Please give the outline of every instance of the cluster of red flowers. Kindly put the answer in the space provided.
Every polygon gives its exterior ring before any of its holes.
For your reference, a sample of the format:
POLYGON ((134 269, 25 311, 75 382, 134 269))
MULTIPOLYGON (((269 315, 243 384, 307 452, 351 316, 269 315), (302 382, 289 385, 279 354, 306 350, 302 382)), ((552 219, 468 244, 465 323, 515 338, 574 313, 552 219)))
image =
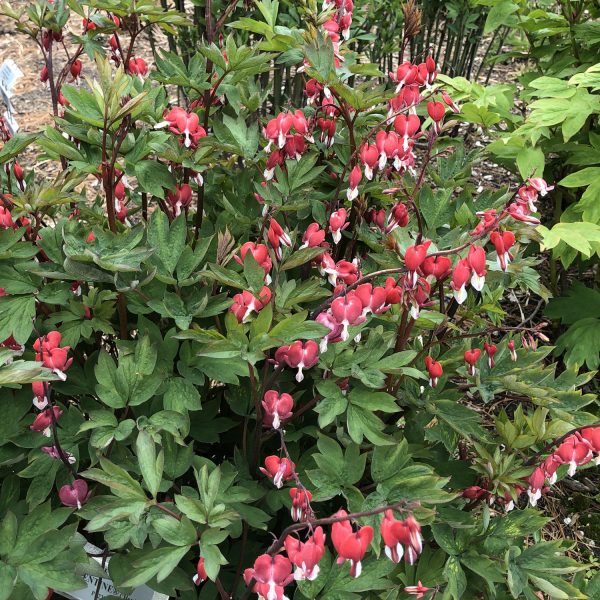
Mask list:
MULTIPOLYGON (((294 535, 288 535, 281 541, 287 557, 277 551, 265 553, 257 557, 252 568, 247 568, 244 573, 244 580, 247 585, 253 584, 253 590, 262 600, 285 600, 284 588, 293 581, 314 580, 319 576, 319 563, 325 553, 326 536, 321 525, 310 528, 310 533, 304 542, 294 535)), ((371 526, 352 526, 353 516, 341 509, 325 521, 331 524, 331 540, 337 555, 337 564, 349 561, 351 577, 359 577, 362 570, 362 561, 375 534, 371 526)), ((398 564, 403 557, 408 564, 414 564, 422 549, 421 527, 412 514, 401 520, 395 518, 393 508, 385 510, 379 529, 385 546, 385 555, 398 564)), ((288 459, 273 455, 267 457, 261 471, 271 479, 279 490, 285 481, 298 478, 294 463, 288 459)), ((310 523, 314 516, 310 503, 313 494, 303 487, 291 487, 289 493, 292 503, 291 513, 294 521, 305 521, 310 523)), ((291 410, 294 402, 289 395, 271 391, 266 394, 263 403, 265 409, 270 408, 271 420, 274 414, 283 419, 291 410), (273 409, 275 405, 280 406, 277 410, 273 409)), ((197 566, 197 572, 193 579, 198 585, 207 579, 204 558, 200 557, 197 566)), ((405 591, 420 598, 428 589, 419 582, 417 586, 406 586, 405 591)), ((271 421, 274 428, 279 425, 271 421)))
POLYGON ((282 112, 276 117, 268 121, 263 132, 268 144, 266 148, 267 153, 273 143, 277 147, 269 156, 264 174, 265 180, 269 181, 273 178, 276 165, 283 166, 285 159, 299 159, 306 150, 306 141, 314 141, 309 131, 309 124, 302 110, 299 109, 293 112, 282 112))
MULTIPOLYGON (((36 352, 36 360, 42 363, 44 367, 51 369, 63 380, 67 379, 65 372, 69 367, 73 359, 68 357, 69 346, 61 346, 61 334, 57 331, 52 331, 34 342, 33 347, 36 352)), ((40 433, 47 437, 51 437, 53 425, 55 427, 63 412, 58 406, 54 405, 49 406, 50 383, 41 381, 32 382, 32 387, 34 395, 33 404, 39 411, 30 427, 32 431, 40 433)), ((59 491, 59 498, 64 506, 80 508, 89 496, 88 486, 85 480, 76 478, 73 482, 62 486, 59 491)), ((72 454, 55 445, 42 447, 42 451, 52 458, 63 460, 72 465, 77 461, 72 454)))
MULTIPOLYGON (((367 141, 360 147, 359 160, 362 167, 356 164, 350 172, 347 199, 352 200, 358 196, 358 186, 362 178, 363 172, 367 180, 371 181, 376 171, 388 179, 395 172, 401 175, 407 170, 411 171, 415 163, 414 146, 418 137, 426 135, 431 143, 441 131, 441 122, 445 115, 445 106, 443 102, 431 101, 427 102, 427 111, 433 125, 428 132, 421 131, 421 121, 416 112, 416 107, 423 99, 421 93, 422 87, 429 91, 437 76, 435 61, 429 55, 423 63, 416 65, 409 62, 402 63, 390 76, 392 82, 396 84, 397 95, 390 100, 388 118, 391 129, 382 129, 376 132, 374 144, 367 141)), ((457 107, 446 92, 441 92, 442 100, 455 112, 459 112, 457 107)))
MULTIPOLYGON (((476 372, 476 365, 481 355, 481 350, 478 348, 474 348, 464 352, 464 358, 467 365, 467 371, 470 376, 475 376, 476 372)), ((488 357, 488 365, 491 369, 495 364, 494 357, 497 351, 496 345, 485 342, 484 345, 484 349, 488 357)), ((510 340, 508 343, 508 347, 513 361, 517 359, 514 341, 510 340)))
POLYGON ((568 436, 544 462, 534 470, 527 480, 528 485, 527 492, 531 505, 535 506, 541 495, 549 489, 545 484, 546 480, 551 484, 555 483, 557 470, 560 465, 569 465, 568 472, 569 476, 573 476, 578 466, 585 465, 595 457, 595 463, 600 465, 600 427, 587 427, 568 436))
MULTIPOLYGON (((284 598, 284 587, 293 581, 312 580, 317 579, 319 572, 319 563, 325 552, 326 536, 322 527, 317 526, 304 542, 292 535, 288 535, 283 542, 287 557, 280 554, 261 554, 255 561, 253 567, 245 570, 244 577, 246 584, 254 583, 253 590, 262 598, 269 600, 280 600, 284 598)), ((374 532, 372 526, 359 526, 354 528, 346 511, 340 510, 331 517, 331 541, 338 555, 337 563, 341 564, 347 561, 350 563, 350 573, 352 577, 359 577, 362 570, 362 561, 373 538, 374 532)), ((395 562, 399 562, 404 554, 408 563, 413 564, 422 549, 422 539, 418 523, 411 514, 404 520, 395 520, 392 509, 388 509, 381 523, 381 535, 384 541, 386 555, 395 562)), ((419 582, 419 586, 409 586, 405 591, 412 593, 427 591, 419 582)), ((197 581, 202 579, 200 568, 203 564, 200 558, 197 581)))
POLYGON ((582 466, 595 459, 595 464, 600 464, 600 426, 593 426, 583 428, 565 437, 552 454, 548 455, 542 463, 534 469, 530 475, 524 479, 523 484, 515 485, 513 491, 506 491, 503 496, 495 496, 489 489, 489 481, 485 481, 480 485, 470 486, 463 491, 463 496, 472 501, 484 499, 490 504, 496 502, 503 506, 508 511, 514 507, 514 499, 526 491, 531 505, 535 507, 543 494, 549 491, 551 485, 557 481, 557 470, 562 465, 569 465, 568 475, 573 477, 578 466, 582 466))
MULTIPOLYGON (((319 563, 325 552, 326 536, 322 527, 317 526, 304 542, 292 535, 288 535, 283 543, 287 556, 263 554, 256 559, 253 567, 245 570, 244 579, 247 584, 254 582, 253 590, 262 598, 270 600, 280 600, 284 598, 284 587, 293 581, 312 580, 317 579, 319 572, 319 563)), ((359 577, 362 570, 362 561, 373 539, 374 533, 372 526, 363 526, 353 527, 350 514, 340 509, 331 519, 331 541, 338 555, 336 563, 341 564, 347 561, 350 563, 350 573, 352 577, 359 577)), ((406 561, 412 565, 423 548, 419 523, 410 515, 404 520, 396 520, 391 509, 385 512, 380 528, 386 555, 395 562, 399 562, 404 554, 406 561)), ((420 585, 404 588, 409 593, 425 592, 429 589, 420 585)))
MULTIPOLYGON (((252 569, 246 569, 244 576, 246 583, 255 582, 254 589, 262 598, 283 598, 283 588, 294 579, 298 581, 315 579, 319 573, 319 563, 325 552, 325 535, 321 527, 316 527, 304 543, 292 535, 287 536, 283 544, 288 556, 264 554, 258 557, 252 569), (292 576, 293 565, 296 570, 292 576)), ((351 577, 358 577, 361 573, 362 561, 373 538, 373 528, 367 525, 355 529, 351 523, 351 517, 345 510, 340 510, 331 517, 331 540, 338 555, 337 564, 349 561, 351 577)), ((385 545, 386 556, 397 563, 404 557, 409 564, 413 564, 423 549, 421 527, 411 513, 405 520, 397 520, 391 508, 386 510, 381 523, 381 536, 385 545)), ((279 490, 285 481, 298 480, 294 463, 287 458, 271 455, 266 458, 264 466, 260 469, 279 490)), ((314 514, 310 505, 312 493, 303 487, 292 487, 289 492, 292 503, 292 518, 296 521, 310 521, 314 514)), ((275 392, 267 392, 263 406, 271 409, 269 419, 290 417, 293 400, 286 394, 279 395, 275 392), (277 410, 272 409, 276 404, 277 410)))
MULTIPOLYGON (((406 273, 397 280, 389 276, 383 287, 366 283, 346 291, 347 286, 354 286, 361 276, 357 259, 350 261, 343 259, 336 261, 332 255, 330 244, 325 240, 327 233, 318 223, 311 223, 303 234, 301 247, 323 248, 323 253, 312 260, 333 287, 333 299, 328 308, 317 315, 316 321, 328 328, 330 332, 321 339, 320 351, 325 352, 329 343, 349 339, 349 327, 362 324, 369 314, 382 314, 394 304, 402 304, 416 320, 421 308, 428 305, 433 284, 450 279, 449 286, 455 301, 461 305, 468 298, 467 285, 479 292, 483 289, 487 272, 486 247, 471 243, 466 256, 458 259, 454 265, 445 252, 435 252, 428 254, 432 241, 426 240, 406 248, 404 254, 406 273)), ((499 268, 504 271, 513 258, 510 251, 516 240, 512 231, 498 229, 500 219, 511 214, 508 210, 499 215, 493 210, 482 214, 482 221, 472 233, 480 238, 487 233, 495 249, 499 268)), ((410 219, 406 205, 400 202, 393 205, 387 217, 384 210, 372 210, 366 217, 386 234, 398 227, 406 227, 410 219)), ((265 286, 258 299, 248 291, 236 295, 231 310, 240 322, 246 322, 253 312, 258 313, 272 297, 269 288, 265 286)), ((235 259, 241 266, 248 251, 265 272, 265 284, 270 284, 270 272, 273 265, 267 244, 245 242, 235 259)), ((289 234, 271 217, 267 237, 278 261, 282 259, 282 246, 293 246, 289 234)), ((328 230, 334 245, 340 242, 343 231, 349 226, 347 209, 341 208, 330 214, 328 230)), ((316 363, 317 349, 309 351, 309 360, 301 361, 299 348, 293 347, 290 360, 283 360, 285 352, 281 350, 274 360, 278 363, 284 362, 292 368, 300 367, 299 382, 302 368, 316 363)), ((441 365, 429 357, 425 363, 433 386, 442 374, 441 365)), ((479 358, 480 351, 473 351, 464 357, 469 365, 469 373, 474 375, 474 365, 479 358)), ((493 364, 494 346, 488 345, 485 349, 493 364)), ((548 188, 543 180, 537 180, 536 186, 548 188)), ((273 133, 274 140, 280 135, 273 133)))
MULTIPOLYGON (((433 359, 430 355, 425 358, 425 365, 430 378, 430 386, 435 387, 443 374, 443 368, 441 364, 433 359)), ((481 349, 477 348, 473 348, 464 352, 464 359, 467 366, 467 374, 474 377, 476 373, 476 365, 481 356, 481 349)), ((497 351, 496 345, 484 341, 484 350, 487 356, 488 367, 492 368, 495 364, 494 357, 497 351)), ((517 357, 514 340, 509 340, 507 346, 513 361, 517 361, 517 357)))
MULTIPOLYGON (((108 25, 103 24, 101 29, 106 30, 111 27, 116 30, 108 40, 107 50, 110 58, 117 67, 120 65, 124 56, 118 35, 119 30, 121 27, 121 20, 119 16, 107 12, 108 25)), ((132 75, 136 75, 142 78, 146 76, 148 72, 148 66, 144 58, 130 57, 125 65, 125 69, 132 75)), ((62 43, 64 36, 63 31, 43 30, 41 37, 41 42, 45 51, 49 52, 53 43, 62 43)), ((81 60, 75 57, 69 64, 69 71, 73 82, 79 83, 83 65, 81 60)), ((82 21, 83 35, 97 30, 101 27, 92 19, 84 18, 82 21)), ((40 81, 43 83, 48 83, 49 73, 46 66, 40 71, 40 81)), ((98 17, 102 14, 98 12, 98 17)))
MULTIPOLYGON (((73 359, 68 357, 69 346, 60 346, 62 335, 57 331, 53 331, 35 341, 33 347, 36 352, 36 360, 42 363, 44 367, 51 369, 63 380, 67 380, 65 372, 71 364, 73 359)), ((56 406, 48 407, 49 402, 48 395, 50 383, 41 381, 32 382, 32 387, 34 395, 33 403, 36 408, 41 411, 36 417, 31 427, 32 431, 39 432, 48 437, 51 435, 51 425, 61 417, 62 411, 56 406)))
POLYGON ((258 313, 270 302, 271 296, 271 290, 266 286, 264 286, 261 291, 258 298, 253 295, 250 291, 245 290, 241 293, 234 295, 233 299, 233 303, 230 308, 231 311, 236 317, 239 323, 245 323, 249 319, 253 312, 258 313))

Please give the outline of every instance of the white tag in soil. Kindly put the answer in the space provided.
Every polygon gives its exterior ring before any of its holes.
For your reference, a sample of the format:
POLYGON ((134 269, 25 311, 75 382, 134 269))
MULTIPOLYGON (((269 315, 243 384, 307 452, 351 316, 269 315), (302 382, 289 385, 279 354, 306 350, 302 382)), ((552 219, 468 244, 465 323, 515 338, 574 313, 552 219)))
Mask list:
POLYGON ((3 112, 3 117, 11 135, 15 135, 19 130, 19 126, 17 122, 12 115, 12 114, 7 111, 3 112))
POLYGON ((12 89, 16 81, 23 76, 23 73, 12 59, 6 59, 0 66, 0 96, 7 109, 3 116, 12 135, 16 134, 19 128, 18 124, 12 115, 13 108, 10 100, 12 96, 12 89))
POLYGON ((12 87, 17 80, 23 76, 23 73, 12 59, 6 59, 0 66, 0 87, 4 88, 9 97, 12 93, 12 87))
MULTIPOLYGON (((96 594, 98 587, 99 578, 93 575, 86 574, 84 577, 87 587, 83 589, 67 593, 61 591, 61 595, 72 600, 101 600, 106 597, 116 597, 125 600, 168 600, 168 596, 154 591, 149 587, 145 585, 136 588, 128 594, 117 591, 112 581, 108 576, 100 580, 100 587, 97 597, 96 594)), ((93 545, 88 543, 85 547, 86 551, 91 554, 100 554, 101 550, 93 545)), ((103 559, 94 556, 94 559, 101 564, 103 559)))

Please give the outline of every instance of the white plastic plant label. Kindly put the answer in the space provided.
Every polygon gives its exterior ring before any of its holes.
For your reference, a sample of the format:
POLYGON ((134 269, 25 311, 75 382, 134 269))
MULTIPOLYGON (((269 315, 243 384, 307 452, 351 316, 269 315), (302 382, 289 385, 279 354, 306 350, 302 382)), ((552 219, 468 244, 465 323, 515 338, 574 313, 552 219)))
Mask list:
POLYGON ((10 132, 13 136, 19 131, 19 126, 16 120, 13 116, 8 110, 3 113, 3 117, 10 132))
POLYGON ((10 100, 12 96, 12 89, 16 81, 23 76, 23 73, 12 59, 6 59, 0 66, 0 97, 7 109, 3 116, 8 126, 11 135, 15 135, 19 128, 18 124, 12 115, 13 108, 10 100))
POLYGON ((23 73, 12 59, 6 59, 0 66, 0 86, 9 98, 12 94, 12 88, 17 80, 23 76, 23 73))
MULTIPOLYGON (((109 577, 104 578, 100 578, 94 575, 87 574, 83 576, 88 587, 82 589, 67 593, 61 591, 61 595, 72 600, 102 600, 103 598, 112 597, 120 598, 124 600, 168 600, 168 596, 154 591, 149 587, 145 585, 136 588, 127 594, 118 591, 109 577)), ((86 551, 91 554, 100 554, 101 550, 88 542, 85 547, 86 551)), ((102 563, 102 558, 94 557, 97 562, 102 563)))

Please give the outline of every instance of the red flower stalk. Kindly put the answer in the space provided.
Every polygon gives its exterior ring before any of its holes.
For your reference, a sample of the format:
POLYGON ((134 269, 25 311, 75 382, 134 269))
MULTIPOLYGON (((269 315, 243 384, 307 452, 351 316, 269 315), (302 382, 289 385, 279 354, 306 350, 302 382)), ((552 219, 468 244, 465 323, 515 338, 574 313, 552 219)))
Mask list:
MULTIPOLYGON (((373 528, 369 526, 365 526, 361 527, 355 532, 348 520, 332 523, 331 538, 334 546, 338 554, 337 563, 341 564, 346 560, 350 561, 350 573, 352 577, 356 577, 360 576, 362 569, 361 561, 365 554, 367 549, 373 538, 373 528)), ((333 516, 338 517, 348 516, 345 510, 340 510, 333 516)))
POLYGON ((282 487, 284 481, 286 481, 292 478, 295 468, 295 464, 286 458, 281 458, 275 455, 271 455, 265 458, 265 467, 260 467, 260 471, 272 479, 275 486, 279 489, 282 487))
POLYGON ((341 232, 349 226, 349 223, 346 222, 347 216, 347 211, 343 208, 339 209, 339 210, 332 213, 329 220, 329 232, 332 234, 333 240, 335 244, 339 243, 341 236, 341 232))
POLYGON ((51 433, 50 429, 53 422, 53 420, 58 421, 63 412, 59 407, 53 406, 52 408, 48 408, 37 415, 30 427, 31 430, 35 432, 41 433, 46 437, 50 437, 51 433), (54 419, 53 418, 52 413, 54 413, 54 419))
POLYGON ((471 268, 467 259, 460 259, 454 268, 452 276, 451 286, 454 291, 454 298, 460 305, 466 300, 467 296, 466 286, 470 279, 471 275, 471 268))
POLYGON ((497 351, 497 349, 496 345, 485 342, 484 345, 484 349, 488 357, 488 367, 493 368, 495 364, 494 357, 497 351))
POLYGON ((307 518, 310 508, 310 503, 312 499, 312 493, 307 489, 293 487, 289 489, 289 494, 292 500, 291 516, 294 521, 303 521, 307 518))
POLYGON ((70 507, 81 509, 83 504, 86 502, 89 496, 88 486, 85 480, 81 479, 75 479, 72 484, 62 486, 59 491, 59 497, 63 505, 70 507))
POLYGON ((289 558, 296 567, 294 574, 294 580, 299 581, 306 580, 313 581, 319 576, 319 568, 318 564, 325 552, 325 537, 322 527, 317 527, 306 542, 302 542, 293 536, 288 535, 284 542, 284 545, 289 558))
POLYGON ((193 581, 195 585, 199 585, 203 582, 208 579, 204 564, 204 558, 200 557, 197 564, 197 573, 193 577, 193 581))
POLYGON ((244 581, 248 584, 254 579, 255 583, 253 590, 264 600, 284 600, 283 588, 293 580, 292 569, 292 564, 289 559, 281 555, 271 556, 267 554, 263 554, 256 559, 253 568, 249 568, 244 571, 244 581))
POLYGON ((467 258, 468 263, 472 271, 471 282, 472 287, 478 291, 482 290, 485 283, 486 267, 486 255, 485 251, 481 246, 471 245, 469 251, 467 258))
POLYGON ((429 382, 431 387, 436 387, 438 383, 439 379, 443 373, 443 369, 441 364, 428 355, 425 358, 425 365, 430 377, 429 382))
POLYGON ((40 411, 46 408, 48 404, 48 399, 46 395, 46 389, 51 384, 40 381, 32 382, 32 388, 34 395, 33 401, 33 405, 40 411))
POLYGON ((476 372, 475 366, 481 355, 481 351, 478 347, 474 349, 468 350, 464 352, 464 359, 468 366, 468 372, 470 376, 474 376, 476 372))
POLYGON ((290 394, 284 393, 280 394, 274 390, 270 390, 265 393, 262 401, 262 405, 264 410, 263 417, 263 425, 266 427, 273 427, 275 430, 280 428, 282 421, 289 419, 292 415, 292 409, 294 404, 294 400, 290 394))

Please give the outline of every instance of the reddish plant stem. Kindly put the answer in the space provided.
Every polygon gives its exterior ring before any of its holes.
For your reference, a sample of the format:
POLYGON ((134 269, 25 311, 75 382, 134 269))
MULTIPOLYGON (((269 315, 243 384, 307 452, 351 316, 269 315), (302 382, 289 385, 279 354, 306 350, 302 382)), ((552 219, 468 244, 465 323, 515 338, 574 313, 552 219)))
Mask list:
MULTIPOLYGON (((409 311, 406 306, 404 308, 397 331, 396 340, 394 350, 395 353, 402 351, 405 346, 415 321, 411 318, 409 318, 409 311)), ((394 376, 391 374, 387 376, 386 387, 392 393, 394 389, 394 376)))
POLYGON ((222 600, 230 600, 231 597, 224 588, 219 578, 217 577, 214 582, 217 589, 222 600))
MULTIPOLYGON (((205 184, 203 184, 198 191, 194 224, 194 236, 191 248, 195 249, 196 244, 199 237, 200 230, 202 225, 204 206, 205 184)), ((208 44, 212 44, 213 40, 212 2, 213 0, 206 0, 205 5, 205 29, 206 40, 208 44)), ((204 112, 203 126, 206 132, 208 129, 210 114, 210 108, 212 104, 213 90, 208 89, 203 96, 204 112)), ((206 67, 206 71, 209 82, 213 72, 213 62, 207 58, 206 67)))
POLYGON ((230 598, 233 598, 241 575, 244 562, 245 558, 249 527, 246 521, 243 521, 243 530, 242 535, 240 555, 232 587, 232 593, 230 594, 230 598))
POLYGON ((418 234, 416 240, 416 244, 420 244, 423 237, 423 222, 421 213, 416 204, 416 198, 424 182, 424 179, 427 167, 431 159, 431 155, 433 144, 435 140, 435 136, 431 134, 428 139, 428 143, 427 152, 424 160, 415 186, 408 200, 413 209, 417 220, 418 234))
POLYGON ((229 4, 228 4, 223 12, 217 21, 215 25, 213 36, 214 38, 214 34, 218 33, 225 22, 230 15, 235 9, 239 0, 230 0, 229 4))
POLYGON ((48 386, 48 382, 43 382, 44 393, 48 399, 48 403, 50 406, 50 413, 52 422, 51 426, 54 445, 60 458, 63 463, 71 473, 74 479, 77 479, 78 475, 77 471, 73 464, 70 463, 68 458, 61 445, 58 434, 58 423, 53 408, 55 405, 51 398, 52 394, 50 387, 48 386))
MULTIPOLYGON (((292 475, 297 487, 305 492, 309 491, 307 489, 301 481, 295 467, 287 447, 285 440, 285 435, 283 429, 279 428, 280 442, 280 448, 284 453, 289 462, 294 465, 294 469, 292 471, 292 475)), ((311 519, 313 519, 315 514, 307 495, 306 497, 307 507, 308 507, 307 514, 307 520, 310 522, 311 519)))
POLYGON ((258 391, 256 379, 254 372, 254 368, 252 364, 248 362, 248 368, 250 383, 251 393, 256 412, 256 425, 254 435, 254 446, 253 461, 255 465, 258 465, 261 445, 261 430, 263 417, 262 412, 262 408, 260 399, 258 396, 258 391))
POLYGON ((162 504, 157 502, 154 506, 166 514, 174 518, 179 521, 181 521, 182 517, 173 511, 162 504))

